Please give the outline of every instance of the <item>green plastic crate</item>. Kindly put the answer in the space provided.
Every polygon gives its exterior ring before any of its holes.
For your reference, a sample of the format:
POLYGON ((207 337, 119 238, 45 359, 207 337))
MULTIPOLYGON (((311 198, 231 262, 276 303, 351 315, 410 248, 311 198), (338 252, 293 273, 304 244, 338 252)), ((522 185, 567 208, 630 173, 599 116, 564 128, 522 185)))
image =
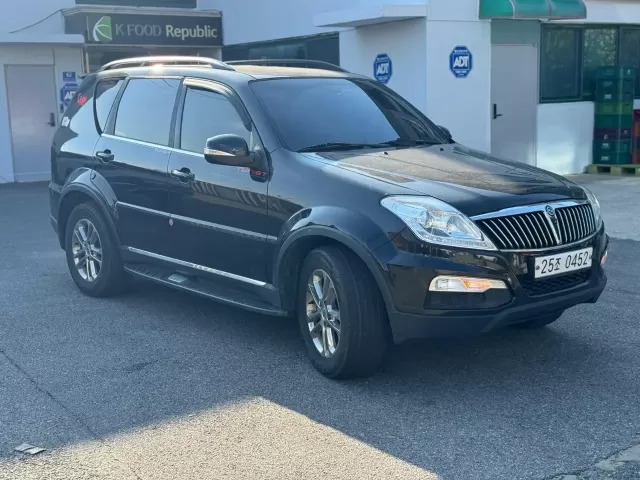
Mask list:
POLYGON ((633 117, 631 114, 627 115, 599 115, 595 114, 595 128, 616 128, 620 129, 625 128, 632 128, 633 124, 633 117))
POLYGON ((593 159, 593 164, 619 165, 631 164, 632 159, 632 155, 629 153, 613 153, 609 154, 603 153, 598 155, 594 154, 593 159))
POLYGON ((603 67, 598 67, 596 70, 596 79, 601 79, 606 78, 610 79, 625 78, 635 78, 635 70, 633 67, 617 66, 605 66, 603 67))
POLYGON ((595 96, 595 102, 610 102, 631 101, 634 99, 635 87, 635 82, 634 78, 627 78, 623 79, 601 79, 596 81, 595 96))
POLYGON ((596 115, 633 115, 633 101, 627 102, 595 103, 595 111, 596 115))
POLYGON ((630 140, 610 140, 606 141, 600 140, 595 140, 593 143, 594 155, 608 154, 615 153, 631 153, 632 151, 633 142, 630 140))

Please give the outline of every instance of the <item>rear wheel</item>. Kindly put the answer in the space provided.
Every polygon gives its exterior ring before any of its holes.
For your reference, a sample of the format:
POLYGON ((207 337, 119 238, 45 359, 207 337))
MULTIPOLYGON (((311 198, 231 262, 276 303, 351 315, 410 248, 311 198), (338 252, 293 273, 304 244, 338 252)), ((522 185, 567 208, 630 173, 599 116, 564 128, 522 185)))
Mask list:
POLYGON ((105 297, 118 293, 124 285, 125 275, 119 253, 110 231, 100 212, 92 203, 82 203, 75 207, 68 218, 65 236, 66 256, 69 270, 75 283, 80 290, 87 295, 97 297, 105 297))
POLYGON ((321 373, 330 378, 342 378, 368 375, 374 372, 381 363, 388 344, 388 324, 385 306, 377 286, 370 273, 361 260, 348 250, 334 246, 315 249, 307 257, 301 270, 298 292, 298 315, 300 327, 310 360, 321 373))
POLYGON ((545 315, 532 320, 514 325, 514 328, 523 329, 537 329, 542 328, 554 322, 560 318, 564 312, 563 311, 545 315))

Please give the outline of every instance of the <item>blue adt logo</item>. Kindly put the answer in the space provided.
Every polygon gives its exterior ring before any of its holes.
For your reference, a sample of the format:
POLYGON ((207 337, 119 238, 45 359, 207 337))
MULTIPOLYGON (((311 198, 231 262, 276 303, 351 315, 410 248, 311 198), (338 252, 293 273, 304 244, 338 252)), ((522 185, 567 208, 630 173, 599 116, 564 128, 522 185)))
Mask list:
POLYGON ((65 84, 60 90, 60 101, 66 106, 68 106, 75 94, 78 88, 78 84, 65 84))
POLYGON ((471 53, 466 46, 456 46, 452 51, 450 55, 450 71, 458 78, 466 78, 472 69, 473 65, 473 58, 471 53))
POLYGON ((386 84, 388 83, 392 75, 392 62, 390 58, 387 54, 378 54, 375 59, 373 66, 374 74, 374 78, 381 83, 386 84))

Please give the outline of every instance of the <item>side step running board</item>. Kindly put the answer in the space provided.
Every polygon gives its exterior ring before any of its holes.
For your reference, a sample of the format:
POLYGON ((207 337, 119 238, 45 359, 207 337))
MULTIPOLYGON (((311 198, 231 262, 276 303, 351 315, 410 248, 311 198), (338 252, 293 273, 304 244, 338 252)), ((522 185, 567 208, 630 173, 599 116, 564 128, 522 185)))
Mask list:
POLYGON ((220 302, 258 313, 276 316, 286 316, 287 312, 278 308, 247 292, 241 291, 200 278, 196 278, 177 272, 140 264, 129 264, 124 267, 126 271, 134 275, 174 288, 192 293, 220 302))

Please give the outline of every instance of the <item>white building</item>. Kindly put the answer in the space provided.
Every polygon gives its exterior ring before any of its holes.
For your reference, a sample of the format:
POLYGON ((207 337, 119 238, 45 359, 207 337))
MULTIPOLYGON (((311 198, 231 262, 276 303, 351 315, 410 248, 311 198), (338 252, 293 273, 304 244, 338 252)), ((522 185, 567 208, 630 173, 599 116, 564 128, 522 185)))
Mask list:
POLYGON ((378 77, 425 112, 434 122, 446 126, 460 143, 560 173, 579 173, 590 163, 594 125, 593 68, 602 65, 621 64, 639 68, 635 103, 640 109, 640 0, 269 0, 21 0, 0 19, 0 182, 47 179, 52 128, 48 123, 57 123, 73 74, 96 69, 100 64, 124 56, 183 52, 233 60, 273 58, 303 58, 333 62, 351 71, 374 77, 374 68, 378 67, 378 77))

